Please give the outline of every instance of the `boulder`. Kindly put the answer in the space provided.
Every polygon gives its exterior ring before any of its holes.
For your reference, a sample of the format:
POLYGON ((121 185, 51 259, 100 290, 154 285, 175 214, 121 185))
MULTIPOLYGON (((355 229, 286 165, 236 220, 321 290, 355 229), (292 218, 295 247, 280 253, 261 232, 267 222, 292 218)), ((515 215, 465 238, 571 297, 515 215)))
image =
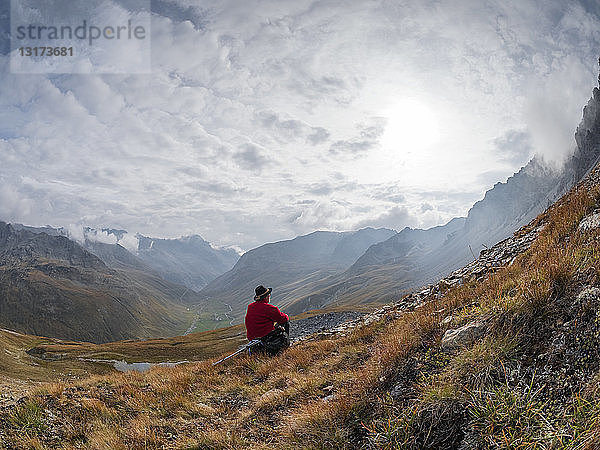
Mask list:
POLYGON ((450 329, 446 331, 441 342, 443 350, 450 350, 468 346, 485 334, 486 328, 486 323, 479 321, 475 321, 456 329, 450 329))
POLYGON ((578 231, 587 231, 595 229, 600 227, 600 212, 595 212, 592 214, 588 215, 582 219, 578 227, 578 231))

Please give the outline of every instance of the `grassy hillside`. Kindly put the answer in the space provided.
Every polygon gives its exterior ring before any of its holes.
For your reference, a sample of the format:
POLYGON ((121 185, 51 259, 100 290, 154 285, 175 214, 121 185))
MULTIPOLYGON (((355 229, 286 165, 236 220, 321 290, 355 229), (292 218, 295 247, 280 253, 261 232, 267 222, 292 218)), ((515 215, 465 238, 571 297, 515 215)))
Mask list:
POLYGON ((104 342, 126 339, 156 338, 183 334, 187 331, 200 331, 229 325, 226 314, 230 310, 223 305, 211 305, 189 288, 165 280, 134 256, 118 245, 94 244, 94 251, 106 258, 112 267, 108 267, 103 261, 80 245, 66 237, 31 231, 0 222, 0 327, 16 330, 23 333, 83 341, 104 342))
MULTIPOLYGON (((593 288, 600 285, 600 230, 578 231, 580 220, 600 206, 600 190, 596 183, 577 187, 530 225, 546 224, 529 250, 482 282, 469 282, 445 292, 441 298, 431 297, 422 307, 402 314, 393 313, 347 335, 302 343, 275 358, 243 357, 213 368, 209 362, 171 368, 156 368, 145 374, 129 373, 94 377, 72 384, 48 384, 19 405, 0 412, 0 439, 8 445, 30 448, 324 448, 600 448, 600 432, 600 292, 593 288), (479 332, 455 348, 441 345, 445 331, 477 323, 479 332)), ((600 178, 599 170, 593 172, 592 181, 600 178)))
MULTIPOLYGON (((82 358, 112 360, 124 360, 128 362, 156 362, 199 361, 215 357, 227 352, 232 352, 247 342, 244 325, 236 325, 230 327, 169 338, 138 340, 127 340, 100 344, 31 337, 21 346, 41 358, 47 360, 75 361, 82 358)), ((327 309, 309 311, 293 317, 292 321, 309 318, 316 315, 346 311, 346 309, 332 307, 327 309)), ((375 305, 361 305, 356 310, 365 313, 373 311, 375 305)))
POLYGON ((33 347, 35 353, 47 359, 53 359, 57 358, 75 360, 79 358, 125 360, 129 362, 156 362, 189 360, 194 361, 202 360, 217 356, 224 352, 233 351, 246 342, 244 326, 238 325, 231 327, 169 338, 142 340, 129 340, 100 344, 81 342, 43 342, 33 347))
POLYGON ((193 320, 194 315, 183 303, 178 303, 172 287, 182 288, 140 273, 100 271, 71 265, 63 261, 40 259, 33 262, 3 262, 0 266, 0 326, 32 334, 98 342, 137 337, 149 337, 182 334, 193 320))
POLYGON ((35 385, 52 380, 74 380, 88 377, 93 374, 101 374, 110 372, 108 367, 77 360, 62 360, 46 361, 30 356, 27 351, 37 346, 54 345, 60 341, 54 339, 25 335, 8 330, 0 329, 0 404, 8 399, 19 396, 28 391, 35 385))

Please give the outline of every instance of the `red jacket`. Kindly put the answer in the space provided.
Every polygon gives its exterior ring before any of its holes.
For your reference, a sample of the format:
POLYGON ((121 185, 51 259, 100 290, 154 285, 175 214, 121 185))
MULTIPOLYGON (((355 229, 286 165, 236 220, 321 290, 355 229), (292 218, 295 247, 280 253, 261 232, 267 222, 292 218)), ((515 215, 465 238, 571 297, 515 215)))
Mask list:
POLYGON ((258 300, 248 305, 247 311, 245 319, 245 324, 247 332, 247 338, 250 340, 263 337, 273 331, 275 322, 283 324, 289 320, 288 314, 283 313, 275 306, 264 300, 258 300))

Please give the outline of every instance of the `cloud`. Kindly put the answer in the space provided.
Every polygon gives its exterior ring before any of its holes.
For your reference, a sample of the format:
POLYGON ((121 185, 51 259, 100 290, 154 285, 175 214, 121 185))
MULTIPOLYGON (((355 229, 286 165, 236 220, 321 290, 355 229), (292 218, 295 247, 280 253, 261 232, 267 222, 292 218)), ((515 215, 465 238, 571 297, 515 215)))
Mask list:
POLYGON ((241 150, 233 155, 233 157, 240 167, 259 173, 267 166, 273 162, 268 157, 264 156, 264 152, 257 146, 253 144, 245 144, 241 146, 241 150))
POLYGON ((400 230, 407 226, 415 225, 418 221, 413 218, 405 206, 395 206, 373 218, 366 219, 359 223, 358 228, 370 227, 379 228, 387 228, 396 230, 400 230))
POLYGON ((67 236, 82 245, 86 245, 86 242, 110 244, 112 245, 119 244, 134 254, 137 254, 139 240, 137 236, 124 231, 123 233, 119 233, 118 235, 107 230, 95 229, 88 227, 81 223, 77 224, 69 224, 66 228, 67 236))
POLYGON ((503 170, 499 169, 499 170, 494 169, 494 170, 487 171, 480 173, 477 177, 478 182, 482 183, 490 188, 494 185, 499 182, 505 182, 507 178, 513 174, 511 171, 503 170))
POLYGON ((405 193, 397 186, 389 186, 385 185, 383 186, 372 186, 369 190, 372 197, 376 199, 388 202, 395 203, 402 203, 406 202, 407 198, 405 193))
POLYGON ((324 196, 332 194, 335 190, 335 186, 334 184, 326 183, 316 183, 307 189, 307 193, 308 192, 314 195, 320 196, 324 196))
POLYGON ((329 138, 330 134, 325 128, 319 127, 314 127, 311 134, 306 137, 307 141, 313 145, 316 145, 325 142, 329 138))
POLYGON ((115 234, 111 233, 106 230, 98 230, 94 229, 84 228, 84 233, 86 239, 92 242, 97 242, 107 244, 116 244, 119 240, 115 234))
POLYGON ((373 123, 369 125, 358 125, 359 132, 357 136, 349 140, 339 140, 335 142, 330 146, 329 153, 335 156, 339 155, 342 156, 354 158, 366 155, 371 150, 375 148, 379 145, 379 141, 383 135, 385 129, 384 124, 385 121, 380 118, 375 118, 371 120, 373 123))
POLYGON ((420 210, 424 213, 428 211, 432 211, 434 209, 432 205, 428 203, 423 203, 421 206, 420 210))
POLYGON ((127 233, 126 233, 118 240, 118 244, 122 246, 131 252, 135 254, 137 253, 139 244, 139 239, 134 235, 127 233))
POLYGON ((0 220, 18 222, 31 222, 32 218, 32 214, 36 205, 36 201, 20 191, 14 186, 7 184, 5 179, 0 176, 0 220))
POLYGON ((66 227, 67 235, 68 237, 84 246, 86 237, 85 236, 84 226, 80 224, 70 224, 66 227))
POLYGON ((574 132, 582 116, 582 110, 593 87, 594 71, 591 70, 592 64, 586 64, 578 58, 569 56, 554 62, 553 71, 544 77, 532 88, 525 107, 525 117, 535 153, 547 161, 557 165, 573 152, 576 145, 574 138, 574 132))
POLYGON ((181 22, 190 21, 196 30, 204 30, 209 26, 211 19, 211 13, 209 9, 205 9, 196 4, 185 5, 174 0, 151 0, 151 6, 152 12, 158 15, 169 18, 175 22, 181 22))
POLYGON ((339 201, 332 200, 330 201, 318 201, 308 207, 300 209, 293 221, 293 225, 299 230, 313 230, 317 229, 326 230, 341 230, 345 228, 341 223, 352 216, 352 206, 339 201))
POLYGON ((501 136, 493 139, 492 143, 497 151, 500 160, 508 162, 512 166, 520 164, 523 165, 531 158, 532 150, 531 138, 528 132, 520 130, 509 130, 501 136))
MULTIPOLYGON (((596 80, 597 49, 600 44, 600 26, 596 2, 474 1, 332 2, 301 0, 293 2, 236 1, 153 0, 151 75, 11 75, 7 55, 0 56, 0 219, 36 225, 115 227, 162 238, 196 233, 218 245, 237 245, 244 249, 318 228, 348 230, 366 223, 397 227, 436 225, 465 212, 496 179, 517 170, 530 152, 558 161, 574 147, 572 135, 596 80), (421 103, 438 119, 440 139, 435 145, 417 152, 405 150, 385 154, 379 146, 388 118, 383 113, 408 98, 421 103)), ((0 31, 7 19, 0 7, 0 31)), ((126 51, 117 58, 132 58, 126 51)))
POLYGON ((300 120, 292 119, 283 119, 277 114, 271 111, 261 111, 258 115, 259 123, 264 127, 277 134, 280 141, 288 141, 291 139, 308 142, 313 145, 316 145, 324 142, 329 138, 330 134, 325 128, 319 127, 314 127, 300 120))

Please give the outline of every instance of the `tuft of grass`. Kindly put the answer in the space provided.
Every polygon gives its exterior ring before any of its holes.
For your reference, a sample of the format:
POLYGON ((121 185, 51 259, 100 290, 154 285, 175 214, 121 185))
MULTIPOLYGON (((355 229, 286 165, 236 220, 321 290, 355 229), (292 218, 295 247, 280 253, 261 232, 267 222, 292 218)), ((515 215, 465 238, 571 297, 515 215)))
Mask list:
POLYGON ((33 434, 39 434, 44 432, 48 428, 44 421, 44 409, 39 403, 30 400, 20 406, 10 414, 9 419, 10 423, 20 431, 33 434))
POLYGON ((444 395, 433 398, 427 395, 422 399, 408 407, 403 407, 388 405, 387 417, 376 421, 371 426, 365 425, 370 434, 369 439, 371 445, 376 448, 391 449, 457 448, 464 437, 462 427, 465 421, 464 406, 462 402, 454 398, 454 392, 446 392, 449 396, 444 395))
POLYGON ((479 391, 472 393, 468 408, 470 419, 470 427, 478 436, 482 443, 491 448, 548 448, 560 442, 563 437, 557 424, 557 418, 545 402, 538 399, 539 390, 534 390, 533 382, 523 389, 512 387, 507 383, 502 384, 486 391, 479 391))

